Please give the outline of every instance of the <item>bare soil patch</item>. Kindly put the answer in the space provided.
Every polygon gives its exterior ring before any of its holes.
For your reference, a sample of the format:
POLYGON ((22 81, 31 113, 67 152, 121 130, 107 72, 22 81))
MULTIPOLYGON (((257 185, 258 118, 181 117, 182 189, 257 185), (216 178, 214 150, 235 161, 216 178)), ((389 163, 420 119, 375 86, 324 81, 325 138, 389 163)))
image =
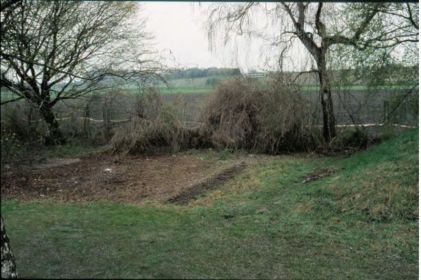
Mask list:
MULTIPOLYGON (((11 169, 1 173, 1 199, 9 199, 13 198, 23 200, 44 199, 48 198, 60 201, 89 201, 108 200, 133 203, 141 203, 147 200, 166 202, 172 199, 184 201, 211 187, 209 182, 220 182, 229 179, 240 169, 239 165, 243 160, 238 158, 227 160, 206 160, 196 155, 186 154, 145 156, 128 156, 121 158, 117 158, 110 155, 103 154, 101 155, 94 155, 78 160, 74 159, 69 161, 59 160, 30 168, 11 169)), ((249 163, 252 159, 246 159, 249 163)))

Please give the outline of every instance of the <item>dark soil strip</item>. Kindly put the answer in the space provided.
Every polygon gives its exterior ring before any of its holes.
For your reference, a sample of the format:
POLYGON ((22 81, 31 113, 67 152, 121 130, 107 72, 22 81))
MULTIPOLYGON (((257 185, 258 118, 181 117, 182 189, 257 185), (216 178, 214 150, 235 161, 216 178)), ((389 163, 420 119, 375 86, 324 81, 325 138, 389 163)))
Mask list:
POLYGON ((306 175, 302 183, 304 184, 309 182, 313 181, 329 176, 337 171, 337 169, 335 168, 325 168, 321 169, 317 169, 310 173, 306 175))
POLYGON ((188 189, 173 197, 167 200, 168 202, 180 205, 186 205, 189 201, 194 199, 198 197, 199 195, 217 187, 217 186, 222 184, 232 178, 244 169, 247 165, 243 162, 230 167, 211 177, 206 179, 203 181, 193 185, 188 189))

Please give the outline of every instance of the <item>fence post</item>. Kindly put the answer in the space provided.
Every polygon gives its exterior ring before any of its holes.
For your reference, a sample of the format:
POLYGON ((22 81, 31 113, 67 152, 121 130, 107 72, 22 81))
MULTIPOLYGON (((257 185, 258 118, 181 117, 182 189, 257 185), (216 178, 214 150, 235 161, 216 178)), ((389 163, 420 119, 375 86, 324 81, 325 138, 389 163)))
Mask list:
POLYGON ((390 115, 389 117, 390 109, 389 102, 388 100, 384 100, 383 109, 383 122, 385 123, 389 123, 390 115))

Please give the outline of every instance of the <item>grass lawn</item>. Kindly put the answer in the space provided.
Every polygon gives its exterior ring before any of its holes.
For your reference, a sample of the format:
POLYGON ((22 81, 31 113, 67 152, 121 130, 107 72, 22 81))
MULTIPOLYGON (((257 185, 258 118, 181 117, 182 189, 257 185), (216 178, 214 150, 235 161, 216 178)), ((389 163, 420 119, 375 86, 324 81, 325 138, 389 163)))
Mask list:
POLYGON ((107 202, 77 203, 2 201, 2 214, 16 259, 19 276, 27 278, 240 278, 330 279, 418 279, 418 130, 411 130, 402 135, 349 157, 321 157, 310 155, 297 155, 277 157, 259 164, 257 168, 247 168, 241 175, 186 206, 151 204, 139 206, 107 202), (326 168, 337 170, 327 177, 303 183, 308 174, 326 168))

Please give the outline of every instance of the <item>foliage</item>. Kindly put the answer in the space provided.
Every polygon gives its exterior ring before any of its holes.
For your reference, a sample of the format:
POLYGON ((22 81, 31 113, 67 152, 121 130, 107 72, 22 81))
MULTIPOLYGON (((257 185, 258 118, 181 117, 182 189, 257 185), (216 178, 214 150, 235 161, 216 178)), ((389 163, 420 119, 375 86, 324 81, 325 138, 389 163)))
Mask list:
POLYGON ((2 120, 2 130, 14 134, 19 141, 27 143, 31 143, 35 146, 40 144, 40 140, 42 143, 43 133, 45 133, 45 128, 40 125, 36 122, 37 117, 39 117, 32 109, 30 105, 26 104, 20 104, 13 107, 3 113, 2 120))
POLYGON ((147 63, 145 45, 149 38, 145 33, 142 25, 136 27, 140 29, 135 32, 129 21, 137 9, 132 3, 115 3, 99 2, 95 3, 77 2, 40 2, 24 0, 19 7, 9 11, 14 17, 10 19, 13 24, 1 35, 7 43, 2 45, 2 85, 19 97, 47 102, 51 107, 62 99, 74 98, 96 89, 106 87, 110 79, 114 85, 118 78, 140 77, 147 77, 147 72, 152 75, 151 65, 147 63), (121 68, 123 63, 131 69, 121 68), (44 100, 43 95, 48 95, 49 100, 44 100), (15 74, 19 80, 12 79, 15 74))
POLYGON ((14 161, 19 160, 23 157, 26 152, 23 148, 22 142, 18 140, 15 133, 10 133, 2 128, 0 140, 1 150, 1 163, 5 163, 14 161))
MULTIPOLYGON (((409 60, 407 65, 414 65, 417 58, 418 28, 418 5, 405 3, 309 3, 278 3, 262 4, 257 2, 241 3, 234 3, 226 5, 216 4, 210 6, 208 16, 208 34, 211 44, 218 41, 227 43, 245 34, 250 38, 254 37, 263 38, 268 41, 270 46, 277 49, 278 58, 268 58, 273 66, 277 66, 280 71, 284 71, 285 63, 289 59, 295 59, 297 51, 301 50, 300 57, 308 59, 306 63, 299 62, 299 70, 307 72, 309 70, 318 74, 321 106, 323 121, 323 137, 327 143, 336 136, 336 125, 332 95, 332 78, 329 74, 329 68, 336 70, 345 70, 353 67, 349 64, 344 63, 346 67, 339 67, 332 61, 335 56, 335 49, 347 49, 350 58, 354 52, 359 53, 366 66, 372 66, 377 64, 369 58, 376 57, 379 53, 390 63, 392 57, 401 55, 401 50, 409 45, 412 52, 413 61, 409 60), (262 14, 267 20, 263 22, 254 19, 262 14), (217 40, 218 32, 223 34, 223 40, 217 40)), ((290 63, 286 67, 291 67, 295 63, 290 63)))
POLYGON ((114 87, 115 80, 125 80, 134 79, 139 83, 152 77, 156 77, 159 67, 146 49, 146 43, 149 37, 144 30, 144 22, 134 28, 130 19, 136 7, 133 3, 109 2, 74 2, 62 1, 44 2, 28 0, 1 10, 2 22, 8 28, 2 28, 1 33, 3 43, 1 47, 1 71, 0 86, 7 88, 16 98, 5 101, 2 104, 22 99, 26 99, 37 107, 47 126, 46 144, 62 144, 65 140, 61 132, 52 108, 61 100, 77 98, 90 92, 110 87, 110 79, 114 87))
POLYGON ((350 149, 362 149, 366 148, 370 143, 370 138, 366 129, 357 127, 357 128, 346 129, 338 134, 330 143, 330 148, 335 151, 339 151, 339 152, 350 149))
MULTIPOLYGON (((2 112, 0 142, 1 140, 1 162, 12 162, 14 163, 19 162, 30 157, 30 151, 38 148, 42 145, 45 128, 35 122, 33 112, 30 107, 22 106, 16 106, 6 112, 2 112)), ((28 104, 19 104, 23 106, 28 104)))

